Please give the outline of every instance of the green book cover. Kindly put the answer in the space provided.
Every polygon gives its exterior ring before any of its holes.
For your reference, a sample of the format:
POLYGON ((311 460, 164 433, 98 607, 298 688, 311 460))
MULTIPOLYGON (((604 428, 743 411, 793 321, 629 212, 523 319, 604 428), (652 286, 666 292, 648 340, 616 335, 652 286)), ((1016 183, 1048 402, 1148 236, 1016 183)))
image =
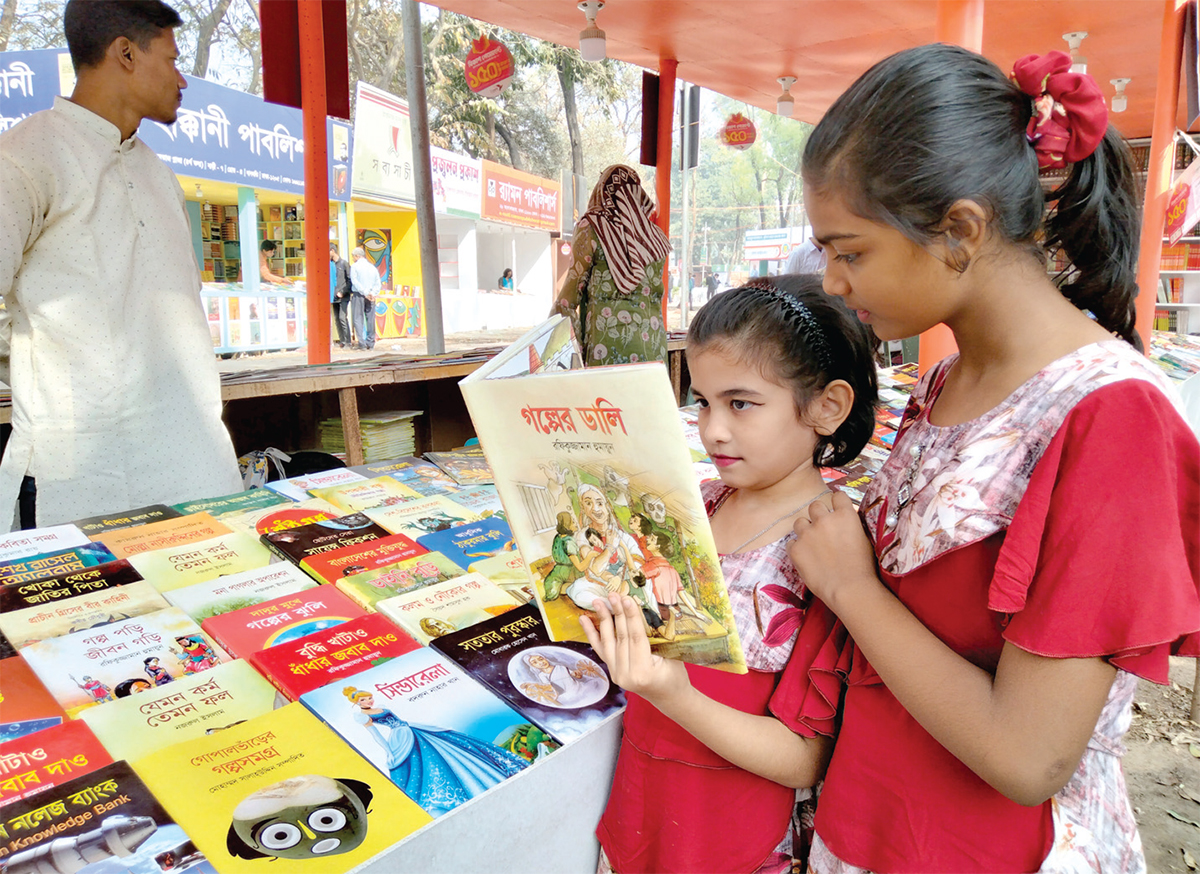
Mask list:
POLYGON ((335 586, 366 610, 374 610, 377 602, 439 582, 463 575, 466 571, 440 553, 428 552, 384 568, 344 577, 336 581, 335 586))
POLYGON ((207 512, 212 516, 217 517, 231 513, 264 508, 277 505, 291 503, 288 499, 271 490, 259 488, 255 488, 240 492, 212 498, 191 501, 173 505, 174 509, 185 514, 200 512, 207 512))

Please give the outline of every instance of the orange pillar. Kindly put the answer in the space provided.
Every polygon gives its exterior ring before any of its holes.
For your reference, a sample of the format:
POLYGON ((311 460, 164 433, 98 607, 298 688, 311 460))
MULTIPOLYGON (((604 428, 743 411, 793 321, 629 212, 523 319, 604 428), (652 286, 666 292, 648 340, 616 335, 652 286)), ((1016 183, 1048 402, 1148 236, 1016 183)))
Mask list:
POLYGON ((1184 11, 1186 4, 1181 0, 1164 0, 1163 24, 1158 64, 1158 73, 1139 256, 1136 328, 1148 351, 1158 286, 1166 208, 1174 163, 1174 131, 1178 104, 1184 11))
POLYGON ((307 359, 309 364, 322 364, 330 362, 330 302, 328 249, 329 219, 329 196, 326 123, 327 110, 322 9, 319 3, 298 2, 297 6, 300 49, 301 94, 304 140, 305 215, 304 226, 306 245, 305 267, 307 294, 307 359))
MULTIPOLYGON (((983 14, 983 0, 938 0, 935 37, 938 42, 959 45, 976 52, 982 52, 983 14)), ((920 334, 918 364, 919 372, 924 373, 940 360, 958 350, 952 331, 944 324, 939 324, 920 334)))
MULTIPOLYGON (((670 234, 671 179, 673 152, 674 105, 677 65, 676 59, 660 59, 657 145, 656 164, 656 196, 658 207, 658 225, 669 238, 670 234)), ((667 302, 670 278, 669 259, 664 268, 664 291, 661 316, 665 327, 667 323, 667 302)))

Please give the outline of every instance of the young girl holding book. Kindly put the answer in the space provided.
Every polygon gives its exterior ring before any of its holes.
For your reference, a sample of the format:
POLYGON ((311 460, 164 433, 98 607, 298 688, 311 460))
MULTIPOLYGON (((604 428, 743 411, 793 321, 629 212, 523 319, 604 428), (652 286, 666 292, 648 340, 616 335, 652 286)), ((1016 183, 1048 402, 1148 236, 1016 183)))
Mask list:
MULTIPOLYGON (((1103 95, 1061 52, 1020 59, 1009 78, 983 57, 952 46, 930 45, 898 53, 870 69, 832 106, 808 140, 803 161, 806 206, 816 240, 829 257, 824 290, 843 299, 883 340, 912 336, 943 322, 952 328, 959 350, 923 375, 912 396, 890 457, 867 491, 858 514, 844 497, 813 505, 797 518, 790 552, 805 583, 839 617, 855 643, 841 653, 847 684, 839 733, 818 809, 810 870, 822 874, 861 872, 1143 872, 1146 868, 1119 761, 1138 677, 1165 684, 1170 653, 1196 654, 1200 624, 1200 451, 1164 378, 1142 355, 1134 326, 1139 206, 1128 149, 1107 121, 1103 95), (1071 167, 1067 180, 1044 198, 1038 167, 1071 167), (1064 276, 1048 277, 1044 248, 1063 250, 1073 267, 1064 276)), ((801 707, 811 675, 781 684, 801 707)))
POLYGON ((749 672, 738 675, 651 656, 642 609, 631 597, 614 594, 610 603, 597 598, 598 625, 582 620, 591 644, 608 664, 614 680, 630 691, 613 790, 597 832, 608 864, 617 872, 790 871, 793 852, 791 822, 798 787, 813 787, 822 774, 832 744, 828 736, 803 737, 793 731, 804 722, 832 735, 832 707, 815 696, 809 708, 796 708, 781 721, 770 715, 778 677, 791 656, 810 599, 787 554, 792 521, 810 505, 830 500, 818 466, 846 464, 857 456, 872 433, 877 392, 870 334, 838 300, 823 295, 817 276, 792 276, 724 292, 699 310, 688 333, 687 353, 702 440, 722 479, 701 485, 749 672))

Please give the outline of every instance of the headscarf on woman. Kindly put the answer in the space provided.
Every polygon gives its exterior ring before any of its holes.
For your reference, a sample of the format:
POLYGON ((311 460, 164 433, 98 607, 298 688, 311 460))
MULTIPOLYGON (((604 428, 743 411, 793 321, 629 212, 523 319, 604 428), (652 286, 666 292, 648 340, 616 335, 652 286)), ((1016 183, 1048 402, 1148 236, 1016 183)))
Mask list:
POLYGON ((670 240, 650 218, 655 206, 642 187, 637 172, 625 165, 612 165, 603 172, 590 197, 587 210, 578 221, 592 226, 603 249, 615 284, 622 294, 633 294, 643 284, 646 268, 654 262, 666 259, 671 249, 670 240))

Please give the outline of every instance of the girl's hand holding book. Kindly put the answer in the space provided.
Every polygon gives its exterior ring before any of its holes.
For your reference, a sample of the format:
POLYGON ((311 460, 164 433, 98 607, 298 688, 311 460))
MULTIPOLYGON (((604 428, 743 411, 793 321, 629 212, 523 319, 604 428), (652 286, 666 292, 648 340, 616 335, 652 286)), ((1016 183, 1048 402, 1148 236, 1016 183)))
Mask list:
POLYGON ((646 633, 641 608, 633 597, 614 594, 607 600, 598 598, 592 603, 598 619, 594 622, 587 616, 581 616, 580 621, 591 646, 608 667, 612 681, 625 689, 641 696, 657 705, 692 689, 684 663, 675 659, 666 659, 652 652, 646 633))

